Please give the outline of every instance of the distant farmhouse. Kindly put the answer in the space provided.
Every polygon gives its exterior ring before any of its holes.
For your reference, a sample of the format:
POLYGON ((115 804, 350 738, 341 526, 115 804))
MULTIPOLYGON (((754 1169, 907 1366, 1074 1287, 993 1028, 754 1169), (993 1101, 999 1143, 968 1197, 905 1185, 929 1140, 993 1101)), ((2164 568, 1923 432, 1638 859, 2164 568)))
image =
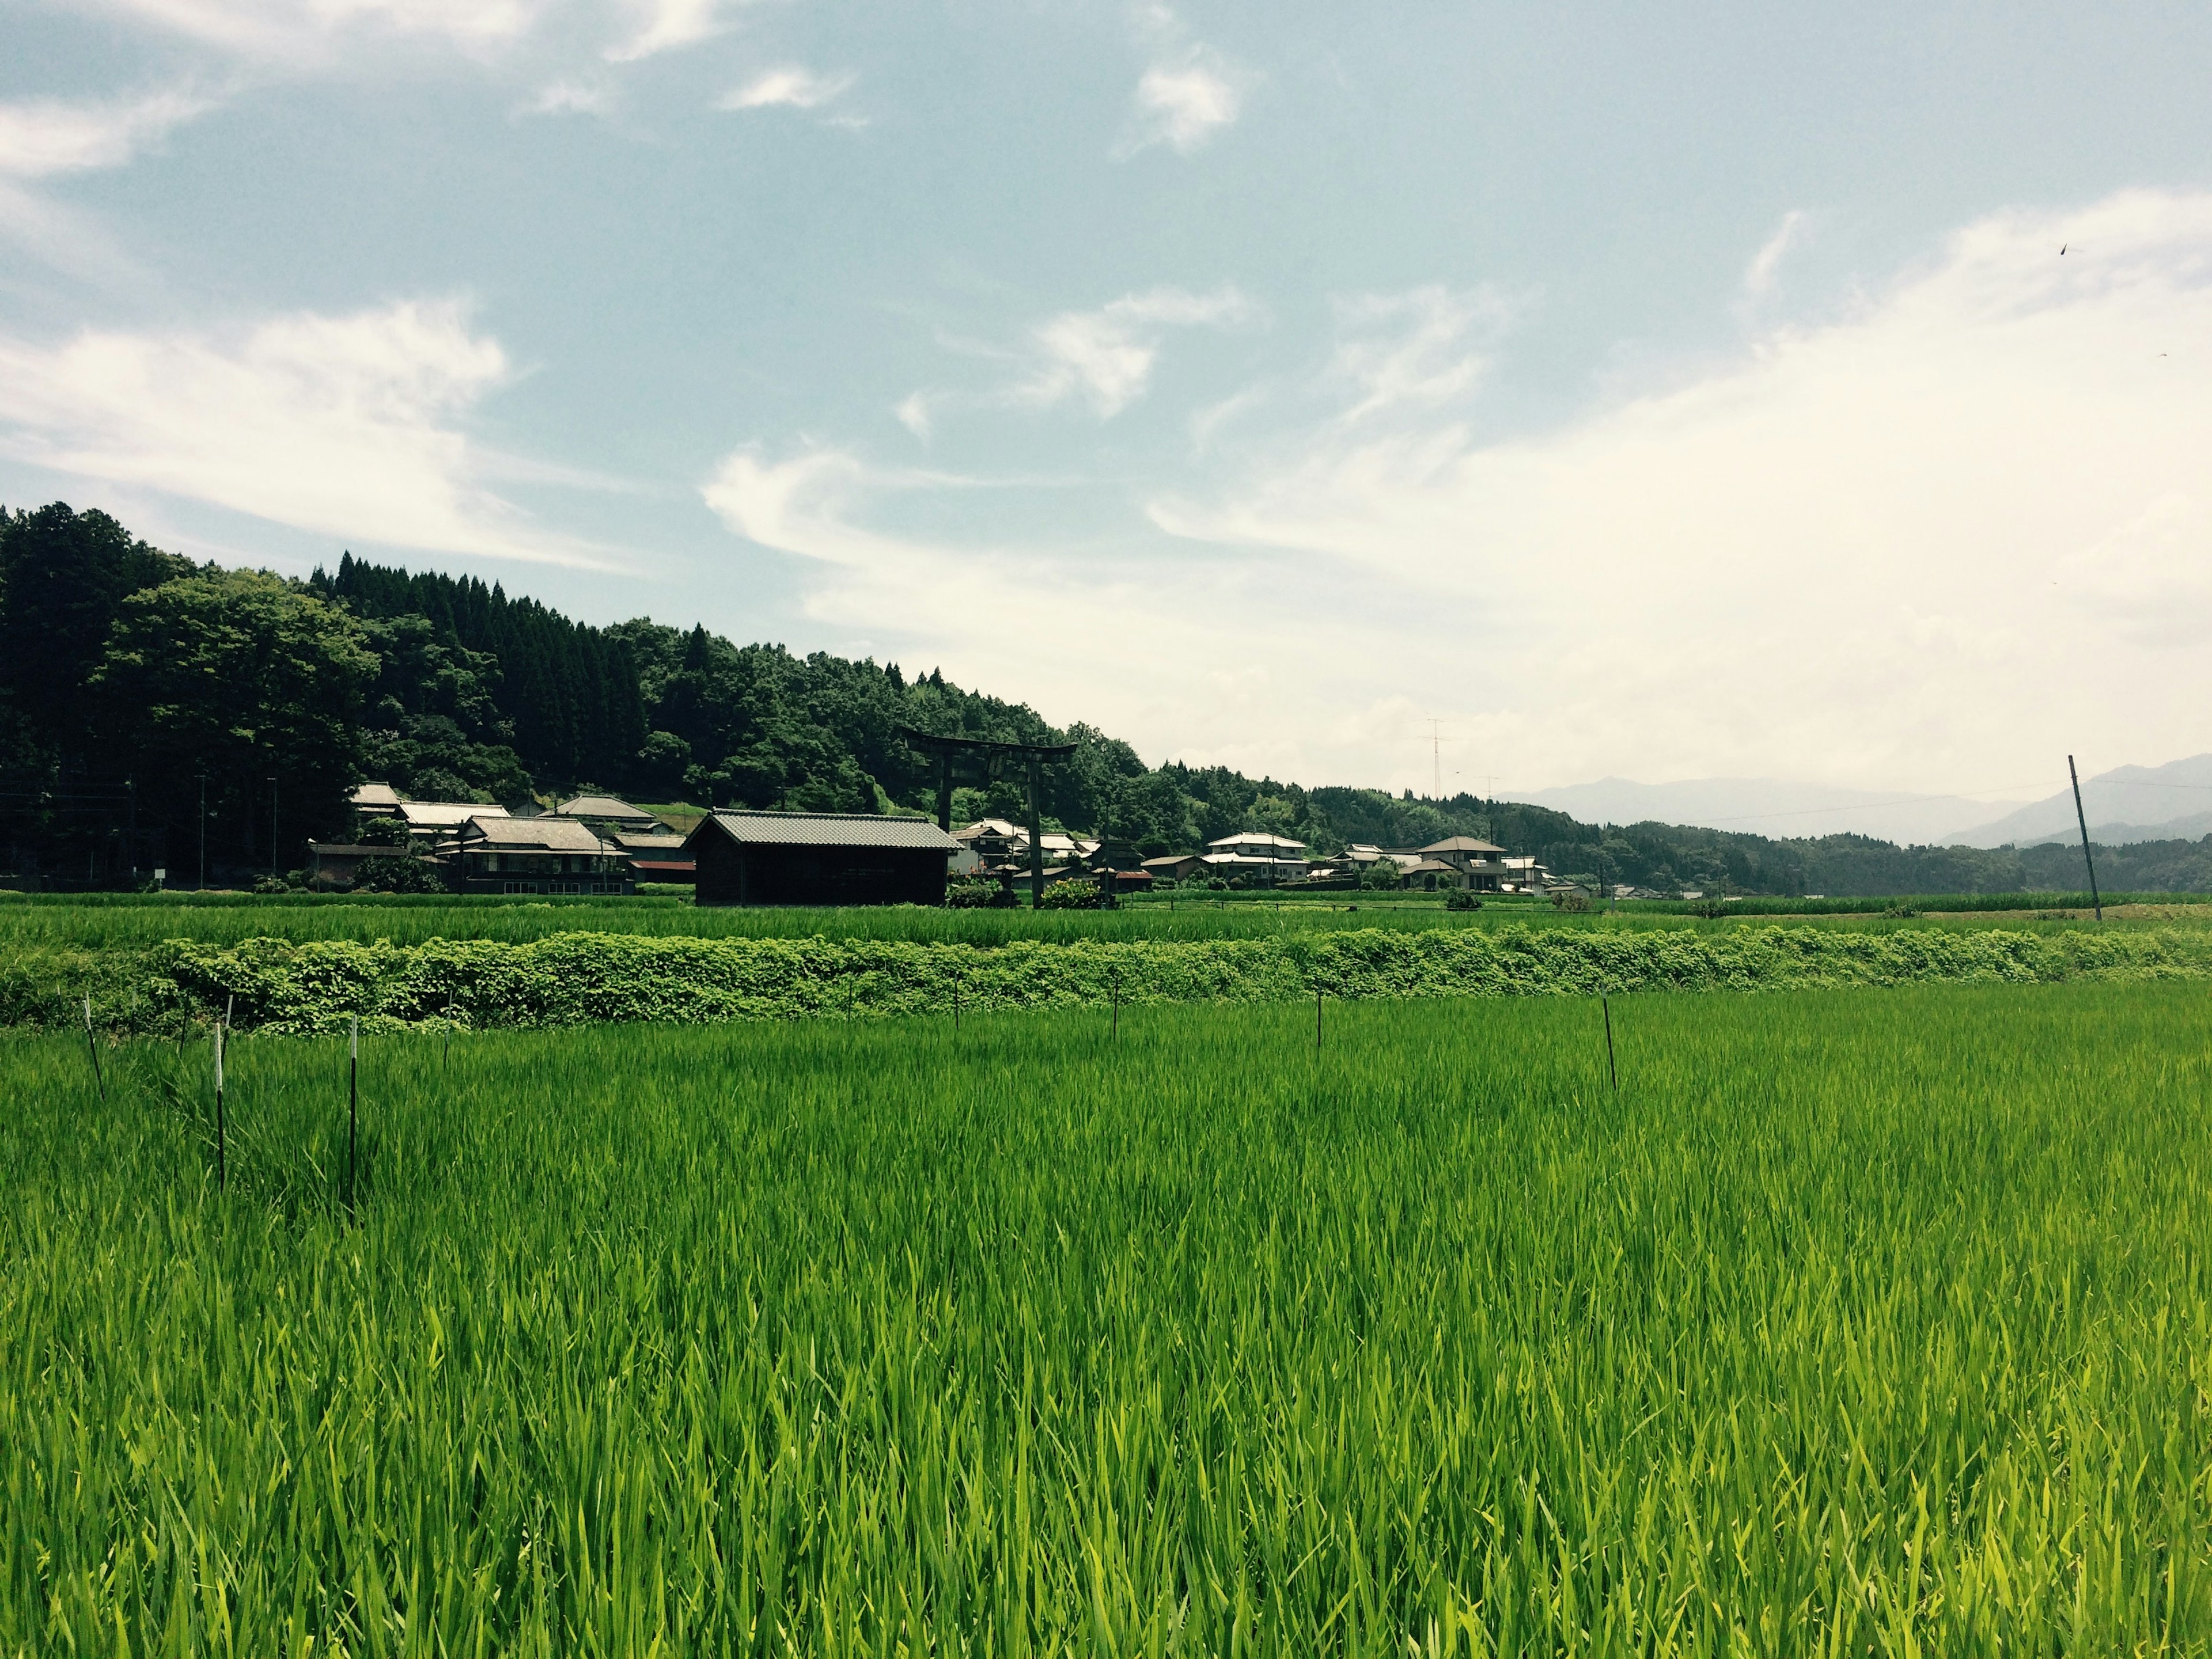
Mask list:
POLYGON ((861 815, 719 811, 702 818, 684 845, 696 863, 696 902, 705 905, 860 905, 892 903, 943 904, 950 860, 962 849, 954 839, 927 819, 861 815))

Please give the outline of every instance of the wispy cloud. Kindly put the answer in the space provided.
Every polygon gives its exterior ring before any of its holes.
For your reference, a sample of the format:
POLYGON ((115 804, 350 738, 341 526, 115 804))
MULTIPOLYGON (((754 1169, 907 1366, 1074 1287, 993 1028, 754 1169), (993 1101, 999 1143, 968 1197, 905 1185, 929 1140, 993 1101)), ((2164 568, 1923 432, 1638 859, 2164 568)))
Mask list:
POLYGON ((633 0, 625 9, 641 18, 635 33, 622 43, 607 50, 605 56, 611 62, 629 62, 695 45, 723 32, 726 26, 724 0, 633 0))
POLYGON ((379 34, 436 39, 471 53, 494 50, 529 32, 547 8, 548 0, 102 0, 105 9, 120 11, 244 56, 271 60, 323 58, 349 35, 379 34))
POLYGON ((1831 323, 1777 325, 1696 380, 1606 405, 1542 435, 1480 440, 1451 401, 1468 384, 1443 326, 1434 351, 1397 368, 1392 353, 1352 352, 1349 410, 1395 409, 1400 419, 1329 417, 1244 450, 1247 476, 1201 503, 1157 495, 1153 521, 1218 553, 1298 551, 1340 562, 1345 581, 1418 580, 1440 623, 1407 628, 1395 657, 1409 685, 1450 687, 1502 776, 1811 775, 1835 783, 1940 789, 1966 777, 2045 763, 2058 733, 2148 755, 2203 749, 2199 709, 2212 695, 2212 660, 2193 645, 2212 631, 2212 582, 2204 578, 2212 410, 2202 396, 2203 360, 2212 353, 2212 196, 2131 192, 2068 216, 2008 213, 1978 222, 1831 323))
POLYGON ((51 346, 0 336, 0 375, 10 390, 0 404, 0 447, 17 459, 117 485, 143 486, 301 529, 392 545, 573 564, 599 563, 595 553, 566 538, 537 532, 520 509, 483 485, 488 463, 463 429, 469 411, 509 376, 508 359, 496 340, 472 331, 464 307, 450 302, 400 304, 343 316, 290 313, 233 333, 87 331, 51 346))
POLYGON ((1743 284, 1746 295, 1753 300, 1764 298, 1773 289, 1783 260, 1800 240, 1808 222, 1803 211, 1794 210, 1785 214, 1773 234, 1757 252, 1747 269, 1743 284))
POLYGON ((1241 113, 1247 76, 1226 58, 1203 44, 1189 40, 1178 17, 1165 5, 1148 4, 1135 13, 1137 33, 1152 56, 1135 87, 1130 116, 1113 153, 1122 160, 1153 145, 1164 144, 1182 155, 1205 145, 1216 131, 1234 123, 1241 113))
POLYGON ((854 86, 856 77, 849 73, 823 76, 801 66, 787 65, 769 69, 721 97, 716 106, 726 111, 746 111, 780 107, 812 110, 832 102, 854 86))
POLYGON ((132 99, 105 100, 37 100, 0 104, 0 174, 26 179, 121 166, 161 142, 173 129, 215 108, 219 100, 195 91, 176 88, 132 99))
POLYGON ((781 459, 753 446, 730 453, 701 489, 703 500, 735 536, 811 564, 804 605, 810 616, 904 653, 925 652, 960 678, 1017 685, 1053 719, 1105 720, 1115 731, 1175 731, 1175 748, 1280 774, 1289 751, 1255 737, 1244 696, 1251 685, 1296 674, 1290 664, 1340 649, 1380 648, 1341 616, 1309 623, 1284 608, 1279 583, 1249 586, 1238 574, 1168 549, 1154 558, 1069 556, 1068 549, 1018 543, 982 546, 885 526, 902 506, 980 482, 873 466, 848 450, 814 447, 781 459), (1142 617, 1141 643, 1127 629, 1082 621, 1142 617))
POLYGON ((1253 317, 1255 308, 1236 288, 1226 285, 1210 294, 1194 294, 1179 288, 1163 287, 1121 297, 1096 310, 1064 312, 1036 327, 1033 341, 1040 362, 1036 373, 1011 392, 1013 401, 1042 407, 1077 399, 1086 402, 1102 419, 1111 418, 1143 395, 1148 386, 1164 331, 1169 328, 1236 324, 1253 317))
POLYGON ((516 109, 519 115, 605 114, 615 106, 615 88, 605 83, 560 79, 549 83, 516 109))

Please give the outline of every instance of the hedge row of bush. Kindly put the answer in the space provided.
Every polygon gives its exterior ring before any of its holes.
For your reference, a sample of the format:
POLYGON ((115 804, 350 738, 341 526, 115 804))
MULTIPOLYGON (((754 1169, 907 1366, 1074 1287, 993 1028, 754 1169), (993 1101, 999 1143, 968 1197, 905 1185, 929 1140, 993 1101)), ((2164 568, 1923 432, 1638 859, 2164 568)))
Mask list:
POLYGON ((87 994, 103 1028, 149 1033, 179 1031, 230 1005, 238 1027, 284 1032, 331 1030, 357 1012, 374 1026, 453 1022, 472 1026, 548 1026, 620 1021, 705 1022, 946 1012, 957 996, 968 1011, 1102 1006, 1108 1002, 1278 1001, 1308 998, 1543 995, 1660 990, 1754 990, 1944 981, 2049 981, 2079 977, 2212 977, 2212 934, 2185 930, 2036 934, 2002 931, 1862 933, 1782 926, 1708 935, 1672 931, 1604 933, 1510 927, 1491 931, 1360 930, 1245 939, 1014 943, 991 949, 894 941, 672 937, 576 933, 524 943, 434 939, 416 945, 254 939, 229 947, 179 940, 145 952, 40 952, 0 969, 0 1022, 49 1026, 76 1023, 87 994))

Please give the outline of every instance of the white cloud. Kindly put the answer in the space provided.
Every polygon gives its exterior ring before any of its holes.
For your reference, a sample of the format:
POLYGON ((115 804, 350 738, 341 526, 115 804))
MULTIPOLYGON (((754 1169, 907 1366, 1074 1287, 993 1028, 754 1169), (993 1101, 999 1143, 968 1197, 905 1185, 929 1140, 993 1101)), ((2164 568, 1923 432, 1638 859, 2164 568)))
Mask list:
POLYGON ((895 416, 913 435, 925 441, 932 435, 931 400, 926 393, 918 391, 908 395, 894 410, 895 416))
MULTIPOLYGON (((2063 749, 2154 756, 2202 750, 2212 657, 2140 648, 2152 618, 2196 641, 2211 633, 2212 407, 2201 390, 2212 346, 2212 196, 2132 192, 2064 217, 2007 212, 1972 225, 1842 319, 1770 330, 1741 358, 1688 383, 1600 409, 1555 433, 1480 442, 1451 414, 1383 425, 1333 417, 1248 459, 1248 477, 1201 506, 1159 498, 1152 514, 1164 529, 1218 550, 1292 550, 1337 563, 1346 583, 1414 583, 1435 621, 1406 631, 1390 667, 1409 695, 1481 732, 1490 765, 1522 787, 1595 775, 1791 775, 1843 784, 1940 790, 2039 773, 2063 749)), ((1452 388, 1455 374, 1371 372, 1370 385, 1452 388)), ((1359 775, 1342 756, 1315 774, 1359 775)))
POLYGON ((323 57, 341 37, 363 33, 429 38, 474 53, 496 48, 529 32, 545 8, 545 0, 105 0, 109 7, 243 55, 276 60, 323 57))
POLYGON ((782 106, 810 111, 832 101, 851 88, 856 77, 850 74, 821 76, 800 66, 781 66, 766 71, 720 99, 717 107, 728 111, 744 111, 782 106))
POLYGON ((1036 373, 1011 394, 1016 402, 1042 407, 1082 397, 1102 419, 1111 417, 1145 394, 1164 331, 1169 327, 1231 325, 1250 319, 1255 308, 1234 287, 1225 286, 1207 295, 1168 286, 1124 296, 1093 311, 1060 313, 1036 329, 1033 343, 1042 360, 1036 373))
POLYGON ((0 104, 0 175, 29 179, 122 166, 164 138, 172 129, 215 107, 216 100, 189 90, 172 89, 136 99, 102 101, 37 100, 0 104))
POLYGON ((1205 144, 1217 131, 1235 123, 1242 110, 1247 75, 1204 44, 1191 41, 1176 15, 1164 4, 1140 4, 1133 14, 1133 30, 1152 57, 1134 89, 1130 115, 1112 153, 1122 160, 1152 146, 1164 143, 1180 154, 1188 154, 1205 144))
POLYGON ((496 340, 473 332, 457 303, 404 303, 341 317, 297 313, 233 334, 86 332, 56 346, 0 337, 0 375, 10 390, 0 410, 0 447, 17 459, 113 484, 149 488, 308 531, 389 545, 568 563, 595 563, 590 551, 562 538, 536 534, 520 511, 480 482, 493 465, 460 429, 461 418, 509 375, 507 357, 496 340))
POLYGON ((1052 719, 1102 721, 1116 732, 1145 734, 1148 755, 1196 751, 1281 776, 1297 753, 1274 718, 1255 723, 1250 688, 1296 677, 1333 647, 1382 648, 1340 617, 1311 623, 1284 607, 1275 586, 1169 547, 1109 559, 1048 545, 977 545, 874 526, 866 520, 896 516, 902 505, 979 481, 874 468, 848 451, 814 448, 780 461, 748 447, 730 454, 701 489, 704 501, 732 533, 813 565, 804 606, 809 616, 908 659, 921 653, 968 683, 1014 686, 1052 719))
POLYGON ((1757 252, 1747 269, 1744 279, 1745 294, 1753 299, 1764 298, 1772 290, 1783 260, 1802 235, 1807 216, 1801 210, 1787 212, 1774 233, 1757 252))
POLYGON ((1243 96, 1223 67, 1207 53, 1194 52, 1177 62, 1153 64, 1142 73, 1134 94, 1132 127, 1116 152, 1125 156, 1156 143, 1165 143, 1181 154, 1188 154, 1203 145, 1217 130, 1234 123, 1240 112, 1243 96))
POLYGON ((607 85, 562 79, 549 83, 518 109, 517 113, 531 115, 569 114, 606 114, 615 105, 614 89, 607 85))
POLYGON ((634 61, 664 52, 696 44, 724 31, 723 0, 633 0, 628 9, 642 16, 637 32, 623 44, 609 49, 605 55, 612 62, 634 61))
POLYGON ((1326 389, 1346 400, 1338 423, 1347 425, 1392 415, 1433 412, 1474 390, 1487 364, 1487 349, 1513 313, 1510 303, 1492 289, 1457 294, 1439 285, 1428 285, 1399 295, 1360 296, 1337 303, 1338 340, 1326 374, 1326 389))

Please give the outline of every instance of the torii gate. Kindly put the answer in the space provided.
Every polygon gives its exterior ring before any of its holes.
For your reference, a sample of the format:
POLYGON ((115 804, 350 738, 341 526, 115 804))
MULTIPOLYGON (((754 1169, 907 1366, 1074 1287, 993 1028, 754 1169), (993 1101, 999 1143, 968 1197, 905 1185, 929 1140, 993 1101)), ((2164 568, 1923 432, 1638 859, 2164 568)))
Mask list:
POLYGON ((939 736, 901 725, 896 732, 908 744, 934 755, 937 762, 936 801, 938 826, 949 833, 952 791, 955 782, 987 785, 1001 778, 1010 763, 1021 762, 1025 772, 1032 905, 1041 901, 1044 888, 1040 803, 1042 768, 1046 763, 1063 761, 1075 751, 1074 743, 1036 744, 1002 743, 969 738, 939 736))

